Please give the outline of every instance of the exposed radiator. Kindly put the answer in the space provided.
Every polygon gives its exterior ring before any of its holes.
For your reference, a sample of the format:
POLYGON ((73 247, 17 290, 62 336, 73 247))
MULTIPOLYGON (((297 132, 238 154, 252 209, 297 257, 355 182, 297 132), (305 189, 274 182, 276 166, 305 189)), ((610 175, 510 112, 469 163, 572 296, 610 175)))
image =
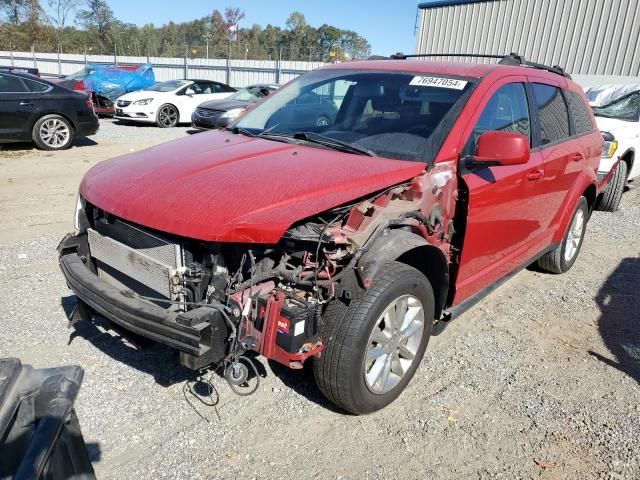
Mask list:
MULTIPOLYGON (((111 224, 96 223, 96 229, 88 229, 89 246, 92 258, 96 261, 99 276, 116 287, 129 289, 141 295, 153 297, 160 297, 175 301, 180 300, 181 282, 180 270, 183 264, 181 246, 123 222, 117 221, 111 224)), ((169 308, 166 303, 162 307, 169 308)))

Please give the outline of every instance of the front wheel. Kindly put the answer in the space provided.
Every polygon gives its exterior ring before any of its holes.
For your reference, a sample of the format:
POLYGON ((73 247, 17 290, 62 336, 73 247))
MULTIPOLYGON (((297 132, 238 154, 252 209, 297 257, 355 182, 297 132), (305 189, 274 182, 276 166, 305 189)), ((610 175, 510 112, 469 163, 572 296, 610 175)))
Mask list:
POLYGON ((156 122, 157 126, 161 128, 169 128, 174 127, 178 124, 179 118, 179 113, 176 107, 170 104, 166 104, 161 106, 159 110, 158 110, 156 122))
POLYGON ((370 288, 360 293, 348 307, 339 300, 334 300, 328 307, 324 317, 325 324, 320 333, 325 343, 325 349, 320 358, 314 360, 314 374, 319 388, 328 399, 349 412, 356 414, 371 413, 384 407, 396 399, 406 387, 418 368, 430 337, 435 311, 433 290, 425 276, 413 267, 397 262, 388 262, 370 288))
POLYGON ((628 168, 626 162, 620 161, 617 167, 603 193, 596 204, 596 209, 600 211, 613 212, 617 211, 622 197, 627 180, 628 168))
POLYGON ((565 273, 572 267, 576 260, 582 245, 589 215, 588 203, 585 197, 581 197, 575 210, 570 224, 561 243, 555 249, 541 257, 538 261, 538 265, 541 269, 551 273, 565 273))

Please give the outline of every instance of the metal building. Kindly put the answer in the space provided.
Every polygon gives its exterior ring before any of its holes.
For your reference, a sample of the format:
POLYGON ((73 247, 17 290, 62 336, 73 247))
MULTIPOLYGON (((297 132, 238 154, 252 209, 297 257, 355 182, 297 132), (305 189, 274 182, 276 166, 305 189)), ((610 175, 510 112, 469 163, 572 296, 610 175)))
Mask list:
POLYGON ((470 53, 499 54, 515 52, 529 60, 550 65, 560 65, 570 73, 585 76, 603 75, 624 77, 640 75, 640 0, 429 0, 419 4, 419 20, 417 36, 417 53, 470 53))

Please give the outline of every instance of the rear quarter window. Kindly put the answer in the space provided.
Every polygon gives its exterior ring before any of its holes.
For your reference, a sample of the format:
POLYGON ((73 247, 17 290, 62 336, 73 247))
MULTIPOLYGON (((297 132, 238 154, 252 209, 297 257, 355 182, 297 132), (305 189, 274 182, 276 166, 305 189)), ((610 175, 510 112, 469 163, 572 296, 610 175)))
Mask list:
POLYGON ((538 109, 540 128, 540 144, 544 145, 557 142, 569 137, 570 133, 569 114, 568 109, 560 88, 555 87, 548 85, 536 83, 532 84, 535 101, 538 109))
POLYGON ((28 79, 23 79, 24 82, 29 90, 29 91, 34 92, 43 92, 48 90, 49 86, 46 84, 28 79))
POLYGON ((579 135, 592 132, 594 129, 590 113, 589 108, 585 103, 581 96, 574 92, 566 91, 568 95, 569 101, 570 113, 573 120, 575 130, 575 134, 579 135))

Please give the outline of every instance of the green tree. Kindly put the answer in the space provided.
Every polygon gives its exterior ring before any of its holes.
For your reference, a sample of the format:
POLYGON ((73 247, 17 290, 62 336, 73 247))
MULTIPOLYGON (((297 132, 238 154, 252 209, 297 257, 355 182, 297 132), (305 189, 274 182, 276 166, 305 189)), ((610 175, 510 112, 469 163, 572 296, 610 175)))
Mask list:
POLYGON ((104 47, 112 47, 114 43, 114 31, 117 21, 111 9, 105 0, 87 0, 86 9, 79 12, 77 18, 80 25, 86 30, 94 35, 99 43, 104 47))
POLYGON ((59 51, 62 51, 65 37, 65 33, 72 33, 66 31, 69 22, 75 14, 77 10, 82 4, 82 0, 47 0, 51 13, 47 15, 48 22, 52 25, 55 30, 57 45, 59 51))
POLYGON ((297 11, 293 11, 285 22, 287 31, 286 34, 286 39, 289 46, 289 58, 296 59, 300 57, 300 52, 303 46, 304 39, 307 29, 307 25, 306 20, 303 14, 297 11))

